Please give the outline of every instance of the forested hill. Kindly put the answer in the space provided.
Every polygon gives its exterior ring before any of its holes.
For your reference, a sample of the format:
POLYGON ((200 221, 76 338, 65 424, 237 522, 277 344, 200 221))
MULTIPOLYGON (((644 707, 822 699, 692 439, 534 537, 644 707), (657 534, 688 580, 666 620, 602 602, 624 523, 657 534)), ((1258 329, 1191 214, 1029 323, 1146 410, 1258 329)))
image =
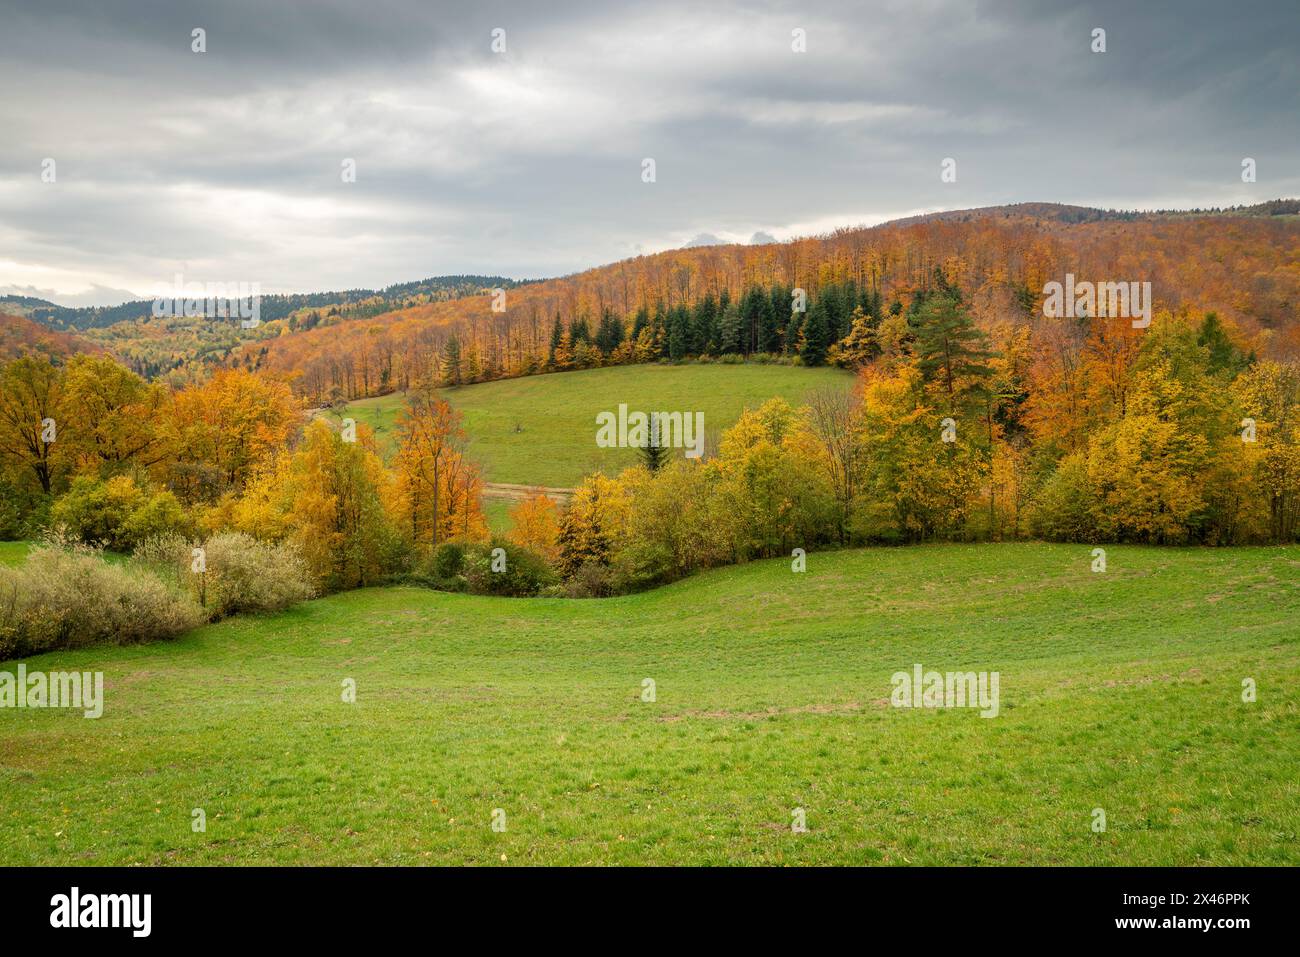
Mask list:
POLYGON ((762 352, 783 354, 816 364, 850 328, 855 308, 877 325, 885 312, 899 313, 941 276, 946 286, 959 291, 978 324, 1041 320, 1045 283, 1065 280, 1067 272, 1092 282, 1150 282, 1155 308, 1214 311, 1244 348, 1265 356, 1300 353, 1300 218, 1288 212, 1300 206, 1291 200, 1248 209, 1081 217, 1079 208, 1037 203, 945 214, 762 246, 727 245, 687 248, 637 258, 509 290, 504 311, 494 311, 488 294, 425 304, 353 322, 331 317, 319 329, 269 336, 231 358, 244 366, 282 374, 313 401, 381 394, 422 379, 455 383, 601 364, 762 352), (793 290, 805 290, 809 309, 791 317, 793 290), (805 349, 810 328, 823 347, 805 349))
POLYGON ((61 360, 77 353, 93 353, 101 351, 98 347, 75 335, 54 330, 24 317, 0 312, 0 363, 24 356, 40 355, 55 360, 61 360))
POLYGON ((1120 221, 1127 222, 1145 219, 1217 216, 1235 217, 1239 216, 1256 217, 1300 214, 1300 200, 1278 199, 1250 206, 1216 207, 1193 209, 1120 210, 1052 203, 1030 202, 929 213, 894 220, 885 225, 907 225, 921 222, 954 221, 964 222, 988 218, 1045 220, 1066 223, 1079 223, 1101 221, 1120 221))
MULTIPOLYGON (((476 294, 486 289, 514 287, 517 281, 497 276, 452 275, 436 277, 389 286, 381 290, 359 289, 313 293, 262 295, 261 300, 261 317, 263 321, 286 319, 300 310, 339 307, 339 312, 354 318, 377 315, 393 309, 476 294)), ((20 296, 2 296, 0 300, 0 311, 29 318, 53 328, 83 330, 108 327, 118 323, 152 316, 153 300, 137 300, 110 307, 64 307, 39 298, 20 296)))

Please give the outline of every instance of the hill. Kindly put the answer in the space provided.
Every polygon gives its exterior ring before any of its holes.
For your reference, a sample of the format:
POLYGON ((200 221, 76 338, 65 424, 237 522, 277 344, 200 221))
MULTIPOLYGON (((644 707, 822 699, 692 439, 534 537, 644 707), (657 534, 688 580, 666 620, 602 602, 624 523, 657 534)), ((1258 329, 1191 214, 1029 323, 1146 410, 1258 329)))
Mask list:
MULTIPOLYGON (((345 314, 352 318, 380 313, 425 302, 458 298, 494 288, 512 288, 520 283, 507 277, 455 275, 435 277, 392 285, 381 290, 357 289, 311 293, 267 294, 261 296, 261 318, 267 322, 289 318, 296 313, 309 310, 335 310, 335 314, 345 314)), ((109 307, 64 307, 40 298, 10 295, 0 297, 0 308, 25 316, 53 328, 84 330, 107 327, 153 316, 153 299, 135 300, 109 307)))
MULTIPOLYGON (((464 426, 470 437, 470 455, 483 465, 488 482, 571 487, 592 470, 618 471, 636 462, 636 453, 629 449, 602 449, 595 444, 596 415, 625 403, 634 411, 703 411, 706 433, 716 436, 735 422, 741 411, 779 395, 796 405, 813 389, 840 384, 848 388, 850 376, 838 370, 771 365, 636 365, 527 377, 440 390, 440 394, 464 415, 464 426)), ((401 394, 353 402, 333 416, 350 416, 373 427, 383 447, 391 449, 397 415, 405 400, 401 394)))
POLYGON ((232 619, 164 645, 67 651, 26 661, 31 670, 103 670, 106 704, 98 721, 60 709, 0 709, 0 864, 772 864, 1297 865, 1294 832, 1300 809, 1294 774, 1300 689, 1298 549, 1109 549, 1109 572, 1092 575, 1087 546, 989 545, 880 549, 812 555, 802 576, 781 559, 707 573, 663 589, 624 598, 587 601, 477 598, 406 588, 360 590, 309 603, 274 617, 232 619), (999 672, 999 712, 890 708, 893 673, 924 669, 999 672), (1258 702, 1242 703, 1242 678, 1258 680, 1258 702), (793 809, 805 811, 807 833, 791 833, 793 809), (355 680, 356 703, 340 701, 343 680, 355 680), (191 830, 193 808, 205 811, 206 832, 191 830), (1106 831, 1093 832, 1094 808, 1106 812, 1106 831), (654 701, 642 700, 645 678, 654 680, 654 701), (491 829, 495 809, 504 813, 505 831, 491 829))
MULTIPOLYGON (((1289 214, 1292 200, 1242 210, 1124 214, 1044 203, 959 211, 776 244, 687 248, 628 260, 507 291, 502 312, 494 312, 487 294, 424 304, 355 322, 342 321, 245 347, 236 361, 286 377, 312 402, 372 396, 422 380, 447 378, 451 349, 472 380, 527 373, 548 366, 557 321, 571 331, 577 324, 594 332, 611 317, 631 336, 646 315, 652 317, 651 349, 668 350, 658 309, 696 308, 711 297, 718 312, 757 287, 788 311, 792 288, 803 288, 813 301, 825 294, 842 303, 870 296, 885 306, 906 302, 933 283, 936 269, 964 294, 980 324, 1041 325, 1044 285, 1069 273, 1099 281, 1150 281, 1156 308, 1214 310, 1249 350, 1278 357, 1300 354, 1300 218, 1289 214)), ((794 351, 798 346, 798 327, 755 347, 760 336, 747 318, 737 351, 794 351)), ((832 315, 836 334, 846 332, 851 308, 832 315)))
POLYGON ((99 347, 75 335, 53 330, 24 317, 0 312, 0 362, 28 355, 42 355, 52 359, 61 359, 77 353, 102 351, 99 347))
POLYGON ((260 296, 260 326, 244 329, 238 320, 184 315, 178 305, 171 315, 153 316, 153 300, 137 300, 116 306, 69 308, 31 297, 0 296, 0 311, 7 311, 58 332, 75 331, 81 339, 111 353, 139 375, 149 379, 165 378, 178 386, 205 379, 214 368, 229 364, 232 356, 277 336, 339 322, 361 320, 398 309, 475 294, 491 288, 513 289, 519 284, 502 276, 442 276, 399 284, 378 291, 365 289, 299 294, 271 294, 260 296))

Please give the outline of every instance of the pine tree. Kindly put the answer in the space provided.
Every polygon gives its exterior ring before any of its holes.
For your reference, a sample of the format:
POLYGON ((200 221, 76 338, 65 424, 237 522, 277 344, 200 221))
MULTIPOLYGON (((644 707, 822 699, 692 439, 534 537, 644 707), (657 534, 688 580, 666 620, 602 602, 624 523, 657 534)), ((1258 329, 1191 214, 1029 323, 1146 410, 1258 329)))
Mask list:
POLYGON ((443 360, 444 378, 444 385, 458 385, 462 384, 461 350, 458 338, 453 334, 448 340, 445 347, 443 360))
POLYGON ((659 412, 651 413, 651 420, 646 442, 639 450, 641 461, 650 472, 655 473, 664 465, 668 457, 668 450, 662 445, 661 426, 659 412))
POLYGON ((750 285, 742 295, 739 308, 741 324, 740 337, 740 351, 748 354, 761 349, 761 303, 767 298, 760 287, 750 285))
POLYGON ((987 337, 977 327, 959 297, 950 290, 942 294, 928 296, 912 318, 916 334, 915 350, 918 369, 927 384, 934 383, 944 396, 948 412, 955 414, 974 394, 984 389, 991 374, 987 361, 993 355, 986 347, 987 337))
POLYGON ((733 354, 742 352, 743 328, 743 320, 740 307, 736 303, 732 303, 727 306, 722 315, 720 326, 720 353, 725 354, 733 354))
POLYGON ((805 365, 818 366, 824 364, 832 339, 832 333, 825 305, 820 298, 811 306, 801 331, 800 354, 805 365))
POLYGON ((756 351, 775 354, 781 352, 781 328, 778 318, 778 314, 774 309, 773 298, 761 293, 757 296, 758 314, 758 339, 754 347, 756 351))
POLYGON ((716 352, 719 337, 717 301, 711 292, 697 302, 692 319, 689 351, 696 355, 716 352))
POLYGON ((688 310, 684 305, 673 308, 668 317, 666 334, 668 357, 674 361, 682 359, 688 354, 690 347, 690 315, 688 310))
POLYGON ((629 338, 634 341, 639 340, 642 332, 649 327, 650 323, 649 313, 644 304, 636 312, 631 333, 629 338))
POLYGON ((563 339, 564 331, 559 313, 557 312, 555 316, 551 337, 548 358, 548 365, 552 368, 556 368, 556 352, 560 347, 563 339))

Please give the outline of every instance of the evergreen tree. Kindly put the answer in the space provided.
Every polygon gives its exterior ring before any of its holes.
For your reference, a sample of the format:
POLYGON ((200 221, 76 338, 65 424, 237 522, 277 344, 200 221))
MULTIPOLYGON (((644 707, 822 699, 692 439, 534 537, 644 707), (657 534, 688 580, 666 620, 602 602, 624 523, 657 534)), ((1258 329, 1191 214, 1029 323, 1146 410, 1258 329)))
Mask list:
POLYGON ((753 347, 757 351, 767 353, 777 353, 781 351, 782 337, 781 325, 773 305, 774 300, 770 297, 760 293, 757 298, 758 312, 758 337, 753 347))
POLYGON ((832 330, 824 301, 819 297, 810 308, 801 331, 800 354, 805 365, 816 366, 823 365, 832 341, 832 330))
POLYGON ((758 286, 749 286, 742 296, 739 307, 741 325, 740 336, 740 351, 747 354, 759 350, 761 338, 761 304, 766 298, 764 292, 758 286))
POLYGON ((739 305, 731 303, 724 309, 720 325, 720 353, 725 354, 734 354, 742 352, 743 326, 742 314, 739 305))
POLYGON ((641 334, 650 324, 650 317, 646 307, 643 304, 636 312, 630 337, 634 341, 638 340, 641 334))
POLYGON ((773 285, 768 299, 776 333, 776 341, 770 351, 774 353, 788 352, 792 349, 798 333, 798 324, 796 320, 802 320, 802 315, 792 312, 792 289, 779 285, 773 285))
POLYGON ((570 340, 576 346, 578 342, 585 343, 590 343, 592 338, 588 321, 585 315, 572 319, 569 328, 570 340))
POLYGON ((992 371, 986 363, 992 354, 987 348, 987 338, 977 327, 959 297, 948 290, 944 294, 928 296, 912 318, 916 332, 915 353, 917 357, 917 366, 925 382, 935 384, 945 397, 949 412, 954 414, 973 396, 984 391, 992 371))
POLYGON ((716 352, 719 338, 717 303, 714 294, 710 293, 697 302, 691 324, 690 351, 697 355, 716 352))
POLYGON ((691 344, 690 313, 684 305, 680 305, 672 310, 668 316, 667 335, 666 333, 668 357, 675 361, 682 359, 688 354, 691 344))
POLYGON ((458 338, 453 334, 448 340, 445 346, 443 358, 444 383, 448 385, 458 385, 462 384, 461 349, 458 338))
POLYGON ((1251 364, 1251 359, 1238 349, 1228 336, 1216 312, 1208 312, 1200 326, 1197 338, 1197 344, 1208 352, 1209 368, 1210 373, 1228 372, 1230 378, 1234 378, 1251 364))
POLYGON ((596 346, 607 356, 611 355, 623 341, 624 337, 623 322, 607 306, 602 313, 595 340, 596 346))
POLYGON ((553 368, 556 366, 556 353, 561 344, 564 332, 560 316, 557 310, 554 321, 548 356, 548 365, 553 368))
POLYGON ((652 473, 657 472, 666 462, 668 458, 668 449, 662 445, 661 426, 659 412, 651 413, 651 420, 646 443, 638 449, 642 464, 652 473))

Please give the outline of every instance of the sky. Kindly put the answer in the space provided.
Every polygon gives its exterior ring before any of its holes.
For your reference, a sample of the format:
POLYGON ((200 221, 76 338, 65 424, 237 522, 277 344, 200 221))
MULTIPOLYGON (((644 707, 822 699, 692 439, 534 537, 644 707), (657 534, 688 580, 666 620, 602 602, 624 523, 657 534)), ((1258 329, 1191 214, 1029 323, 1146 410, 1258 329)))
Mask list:
POLYGON ((683 245, 781 240, 932 211, 1029 201, 1140 209, 1232 205, 1300 195, 1300 2, 1051 2, 1046 0, 849 2, 440 2, 436 0, 26 0, 0 0, 0 294, 32 295, 67 305, 109 305, 152 296, 175 282, 259 283, 262 293, 371 288, 447 273, 544 278, 683 245), (1241 181, 1245 158, 1255 160, 1256 182, 1241 181), (943 160, 954 159, 955 180, 944 182, 943 160), (1105 52, 1094 52, 1096 29, 1105 30, 1105 52))

